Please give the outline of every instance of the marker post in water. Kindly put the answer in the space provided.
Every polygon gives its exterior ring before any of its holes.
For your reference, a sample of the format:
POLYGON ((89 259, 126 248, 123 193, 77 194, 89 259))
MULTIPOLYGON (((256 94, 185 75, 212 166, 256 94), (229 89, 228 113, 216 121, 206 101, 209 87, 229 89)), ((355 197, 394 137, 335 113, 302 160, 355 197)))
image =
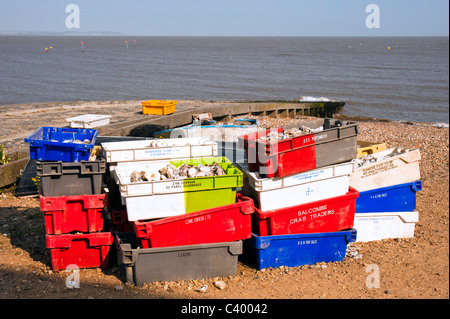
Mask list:
POLYGON ((81 42, 81 47, 83 53, 84 51, 84 44, 82 40, 81 42))
POLYGON ((128 41, 125 41, 126 47, 128 51, 128 41))
POLYGON ((134 38, 133 40, 133 48, 135 48, 135 44, 136 40, 134 38))

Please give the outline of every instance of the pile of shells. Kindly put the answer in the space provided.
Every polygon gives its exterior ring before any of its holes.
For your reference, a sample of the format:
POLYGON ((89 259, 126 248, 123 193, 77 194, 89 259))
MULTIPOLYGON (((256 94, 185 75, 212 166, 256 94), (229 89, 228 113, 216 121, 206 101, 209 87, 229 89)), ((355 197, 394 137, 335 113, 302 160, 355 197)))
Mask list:
POLYGON ((297 127, 286 130, 281 133, 275 132, 277 131, 272 131, 266 135, 261 137, 259 140, 265 142, 269 142, 283 140, 293 138, 300 136, 304 134, 309 134, 319 132, 323 130, 323 126, 316 129, 312 129, 312 128, 301 125, 297 128, 297 127))
POLYGON ((381 155, 381 157, 379 153, 365 155, 353 160, 357 163, 358 167, 362 167, 369 164, 374 163, 402 154, 406 153, 407 151, 406 149, 398 148, 396 148, 396 149, 389 153, 381 155))
POLYGON ((373 154, 368 154, 370 155, 365 155, 359 158, 355 159, 354 158, 354 162, 356 162, 358 166, 358 167, 362 167, 369 164, 374 163, 380 160, 378 158, 373 156, 373 154))
POLYGON ((215 162, 211 166, 211 164, 202 165, 204 164, 192 165, 182 164, 181 166, 177 167, 171 164, 169 164, 162 168, 157 171, 148 172, 144 171, 133 171, 130 176, 130 181, 133 182, 156 181, 171 179, 179 179, 200 177, 211 176, 217 176, 226 175, 225 170, 215 162))

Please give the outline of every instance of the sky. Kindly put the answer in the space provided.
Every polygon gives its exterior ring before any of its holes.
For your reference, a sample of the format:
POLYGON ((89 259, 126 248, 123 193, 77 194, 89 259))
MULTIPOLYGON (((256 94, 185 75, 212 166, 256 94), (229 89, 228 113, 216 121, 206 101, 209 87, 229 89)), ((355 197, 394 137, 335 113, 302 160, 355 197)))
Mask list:
POLYGON ((18 1, 0 0, 0 32, 23 32, 54 33, 67 32, 82 33, 103 32, 142 36, 449 36, 449 0, 443 0, 298 0, 112 0, 108 1, 90 0, 22 0, 18 1), (76 4, 79 9, 79 28, 69 28, 65 21, 74 11, 65 12, 68 4, 76 4), (366 12, 366 7, 373 3, 379 7, 379 27, 368 28, 366 22, 369 16, 376 13, 372 11, 366 12))

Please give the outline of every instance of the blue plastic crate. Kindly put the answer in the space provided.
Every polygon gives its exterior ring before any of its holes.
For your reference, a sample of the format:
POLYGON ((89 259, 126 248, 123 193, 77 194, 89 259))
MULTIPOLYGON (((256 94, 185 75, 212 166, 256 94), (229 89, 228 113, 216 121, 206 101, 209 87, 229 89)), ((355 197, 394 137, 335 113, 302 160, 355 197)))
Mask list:
POLYGON ((52 161, 75 162, 87 161, 94 146, 99 131, 94 129, 77 129, 69 128, 47 127, 41 127, 36 131, 25 139, 25 142, 30 144, 30 159, 35 159, 41 161, 52 161), (78 139, 82 143, 75 143, 78 139), (89 143, 84 143, 85 140, 89 140, 89 143))
POLYGON ((242 259, 250 263, 259 269, 284 266, 293 267, 314 264, 320 262, 329 262, 342 261, 345 257, 348 243, 356 241, 357 234, 356 229, 349 229, 336 232, 332 232, 305 234, 298 234, 267 236, 258 236, 253 233, 251 238, 244 241, 244 249, 242 259))
POLYGON ((358 213, 385 212, 399 212, 414 211, 416 208, 416 193, 422 190, 422 185, 420 180, 410 183, 400 184, 392 186, 375 189, 363 192, 360 192, 360 196, 357 198, 355 212, 358 213))

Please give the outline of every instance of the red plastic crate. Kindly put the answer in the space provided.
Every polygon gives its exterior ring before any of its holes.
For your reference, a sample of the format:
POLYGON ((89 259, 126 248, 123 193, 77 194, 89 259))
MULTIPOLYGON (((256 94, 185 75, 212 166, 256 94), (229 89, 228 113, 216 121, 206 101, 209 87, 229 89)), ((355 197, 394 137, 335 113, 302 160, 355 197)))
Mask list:
POLYGON ((110 208, 109 209, 110 214, 111 218, 111 222, 114 224, 115 230, 116 228, 118 232, 134 232, 133 223, 127 220, 127 213, 126 209, 124 210, 117 210, 110 208))
POLYGON ((111 208, 107 209, 109 210, 111 216, 111 220, 113 224, 122 224, 127 222, 128 221, 127 217, 127 213, 126 209, 124 210, 116 210, 111 208))
MULTIPOLYGON (((250 171, 258 171, 259 167, 259 156, 265 154, 265 149, 260 151, 257 147, 256 140, 266 135, 272 131, 268 128, 267 130, 263 130, 238 137, 238 142, 240 145, 240 147, 244 149, 247 160, 248 167, 250 171), (262 154, 257 154, 258 151, 262 152, 262 154)), ((271 129, 275 130, 279 133, 283 132, 283 128, 279 127, 281 128, 271 129)))
POLYGON ((57 235, 70 233, 75 231, 80 232, 98 232, 103 230, 104 222, 104 209, 107 205, 108 198, 106 194, 100 194, 98 195, 83 195, 71 196, 49 197, 40 196, 40 200, 41 210, 44 214, 46 233, 50 235, 57 235))
POLYGON ((227 242, 246 239, 251 237, 251 216, 254 212, 254 205, 252 199, 238 194, 236 203, 211 209, 154 220, 148 221, 134 221, 134 228, 136 236, 141 244, 142 248, 149 248, 177 246, 203 244, 227 242))
POLYGON ((333 232, 342 230, 352 228, 354 223, 356 199, 359 197, 359 192, 350 187, 348 193, 344 195, 281 209, 263 212, 255 207, 255 212, 252 216, 252 229, 254 233, 260 236, 277 235, 300 234, 328 232, 333 232))
MULTIPOLYGON (((238 137, 239 146, 243 148, 246 154, 248 166, 250 171, 258 171, 261 176, 270 178, 275 177, 282 177, 304 172, 310 170, 351 160, 355 157, 357 144, 357 127, 356 122, 340 121, 338 125, 327 123, 328 128, 318 132, 306 134, 291 138, 269 142, 259 140, 259 138, 273 131, 280 133, 292 126, 282 127, 274 129, 261 131, 238 137)), ((325 120, 331 119, 319 119, 311 121, 310 125, 317 126, 325 125, 325 120)))
MULTIPOLYGON (((262 176, 269 177, 281 177, 303 172, 317 168, 316 163, 316 154, 314 138, 314 133, 297 137, 270 143, 258 141, 259 138, 268 134, 271 130, 257 132, 239 137, 242 141, 247 159, 248 165, 250 171, 258 171, 262 176)), ((279 133, 283 132, 283 127, 274 129, 279 133)))
POLYGON ((55 271, 59 271, 67 268, 68 265, 75 265, 79 268, 92 268, 96 267, 107 268, 109 265, 109 255, 111 246, 113 242, 113 236, 111 232, 102 232, 100 233, 70 234, 56 235, 46 235, 46 247, 50 249, 51 256, 52 268, 55 271))

